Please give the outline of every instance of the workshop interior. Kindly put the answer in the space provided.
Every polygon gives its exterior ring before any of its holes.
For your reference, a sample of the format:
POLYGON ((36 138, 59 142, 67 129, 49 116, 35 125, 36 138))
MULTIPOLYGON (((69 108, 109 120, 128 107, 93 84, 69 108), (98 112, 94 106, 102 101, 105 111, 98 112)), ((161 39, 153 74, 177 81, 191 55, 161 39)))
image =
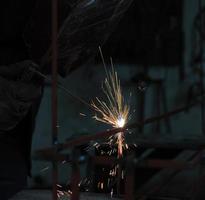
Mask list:
MULTIPOLYGON (((16 90, 21 91, 20 95, 30 91, 29 97, 22 100, 18 108, 25 118, 28 106, 34 106, 33 102, 34 96, 36 109, 35 122, 29 136, 26 132, 27 128, 22 128, 24 134, 21 138, 21 145, 30 145, 31 175, 27 178, 28 185, 16 193, 10 200, 48 200, 105 200, 109 199, 140 200, 205 200, 205 103, 204 99, 205 87, 205 71, 204 67, 205 49, 205 0, 199 0, 44 0, 20 1, 16 0, 5 5, 8 9, 4 11, 4 3, 1 9, 1 18, 6 17, 2 26, 2 41, 0 38, 1 65, 17 63, 23 60, 31 60, 32 64, 17 81, 23 82, 16 90), (14 33, 12 27, 17 31, 22 30, 22 39, 10 39, 14 33), (36 82, 40 82, 42 91, 40 96, 36 88, 36 82), (12 25, 11 31, 6 33, 9 43, 5 38, 3 32, 12 25), (29 90, 27 85, 35 83, 29 90), (36 105, 36 95, 39 99, 36 105), (8 43, 13 49, 9 50, 8 43), (20 55, 25 49, 26 53, 20 55)), ((22 123, 20 118, 16 115, 8 119, 2 113, 1 118, 6 118, 0 124, 3 128, 17 120, 14 127, 21 123, 23 127, 27 125, 26 120, 22 123)), ((5 98, 9 101, 10 96, 0 97, 0 101, 5 98)), ((9 158, 15 160, 15 154, 9 158)), ((9 103, 8 113, 11 107, 9 103)))

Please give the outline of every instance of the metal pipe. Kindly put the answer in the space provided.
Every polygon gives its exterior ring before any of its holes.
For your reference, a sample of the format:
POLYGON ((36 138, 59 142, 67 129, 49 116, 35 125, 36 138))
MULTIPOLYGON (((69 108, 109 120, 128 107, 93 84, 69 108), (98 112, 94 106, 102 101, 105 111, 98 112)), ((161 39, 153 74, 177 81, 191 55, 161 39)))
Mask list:
MULTIPOLYGON (((72 98, 72 99, 77 101, 83 104, 89 108, 93 110, 95 109, 90 105, 90 104, 80 97, 75 95, 67 88, 66 87, 65 82, 64 84, 62 80, 57 80, 57 84, 58 88, 65 92, 65 94, 72 98)), ((44 79, 50 83, 51 81, 51 79, 44 74, 39 71, 35 70, 37 69, 31 68, 30 69, 31 71, 40 77, 44 79)))
MULTIPOLYGON (((203 20, 202 5, 202 1, 200 0, 198 1, 199 11, 199 24, 200 22, 199 28, 200 42, 199 46, 200 50, 199 55, 200 53, 199 57, 200 61, 200 84, 201 94, 203 94, 204 90, 204 78, 203 61, 204 54, 203 49, 203 37, 202 39, 203 31, 203 20)), ((202 133, 205 134, 205 109, 203 100, 201 103, 201 119, 202 133)))
MULTIPOLYGON (((58 74, 57 76, 58 49, 57 39, 58 37, 58 0, 52 0, 52 144, 54 145, 58 143, 58 126, 57 122, 58 118, 57 111, 57 80, 58 74)), ((53 160, 52 167, 53 189, 52 193, 53 195, 53 200, 57 200, 57 189, 58 173, 58 169, 57 162, 53 160)))
MULTIPOLYGON (((188 109, 201 103, 203 100, 199 100, 187 105, 163 114, 159 116, 152 117, 147 119, 143 122, 139 123, 140 122, 136 122, 132 124, 129 124, 122 128, 116 128, 102 132, 97 133, 97 134, 82 136, 79 138, 74 139, 70 141, 66 141, 65 143, 61 144, 55 145, 55 148, 58 148, 58 152, 59 151, 73 147, 77 145, 85 144, 86 143, 95 140, 93 141, 100 139, 107 138, 120 132, 124 132, 129 129, 133 129, 138 127, 142 124, 147 124, 155 122, 155 121, 164 119, 165 117, 169 117, 185 111, 188 109)), ((53 151, 54 147, 48 147, 37 151, 38 153, 43 152, 48 152, 48 153, 53 151)), ((204 148, 204 144, 200 144, 198 148, 204 148)))

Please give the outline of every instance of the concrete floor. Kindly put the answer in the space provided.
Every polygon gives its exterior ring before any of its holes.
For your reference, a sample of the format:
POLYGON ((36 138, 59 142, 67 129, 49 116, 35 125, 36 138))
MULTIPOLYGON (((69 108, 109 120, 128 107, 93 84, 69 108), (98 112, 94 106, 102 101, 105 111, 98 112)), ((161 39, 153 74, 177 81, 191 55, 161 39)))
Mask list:
MULTIPOLYGON (((51 200, 52 198, 51 191, 47 190, 26 190, 21 192, 11 199, 9 200, 51 200)), ((112 199, 110 195, 99 194, 87 193, 82 193, 80 199, 83 200, 110 200, 110 199, 114 200, 118 200, 120 199, 113 198, 112 199)), ((68 200, 71 198, 63 198, 60 200, 68 200)))

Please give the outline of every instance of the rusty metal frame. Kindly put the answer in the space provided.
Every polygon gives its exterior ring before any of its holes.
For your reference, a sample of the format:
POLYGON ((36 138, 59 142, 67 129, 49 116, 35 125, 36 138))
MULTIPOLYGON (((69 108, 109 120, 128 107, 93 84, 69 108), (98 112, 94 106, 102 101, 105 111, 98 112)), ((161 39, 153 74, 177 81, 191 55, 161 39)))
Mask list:
MULTIPOLYGON (((58 17, 58 0, 52 0, 52 4, 51 8, 52 14, 52 144, 55 145, 58 143, 58 115, 57 113, 58 109, 57 102, 58 104, 57 97, 58 99, 57 93, 58 73, 57 75, 58 63, 58 17)), ((58 199, 57 194, 58 171, 58 165, 56 161, 53 161, 52 164, 52 170, 53 186, 53 190, 52 195, 53 193, 53 200, 57 200, 58 199)))

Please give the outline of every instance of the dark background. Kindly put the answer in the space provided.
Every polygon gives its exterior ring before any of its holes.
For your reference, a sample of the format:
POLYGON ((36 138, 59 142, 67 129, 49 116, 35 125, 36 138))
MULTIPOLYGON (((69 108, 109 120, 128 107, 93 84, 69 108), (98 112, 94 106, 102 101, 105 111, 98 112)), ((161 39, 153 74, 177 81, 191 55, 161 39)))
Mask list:
POLYGON ((103 48, 103 51, 107 56, 110 55, 118 62, 127 62, 146 65, 155 65, 157 66, 162 65, 166 66, 181 65, 182 63, 182 54, 184 42, 183 32, 182 28, 183 6, 183 0, 154 0, 156 1, 148 0, 140 0, 138 1, 134 1, 125 15, 121 21, 117 29, 113 33, 106 44, 103 48))

